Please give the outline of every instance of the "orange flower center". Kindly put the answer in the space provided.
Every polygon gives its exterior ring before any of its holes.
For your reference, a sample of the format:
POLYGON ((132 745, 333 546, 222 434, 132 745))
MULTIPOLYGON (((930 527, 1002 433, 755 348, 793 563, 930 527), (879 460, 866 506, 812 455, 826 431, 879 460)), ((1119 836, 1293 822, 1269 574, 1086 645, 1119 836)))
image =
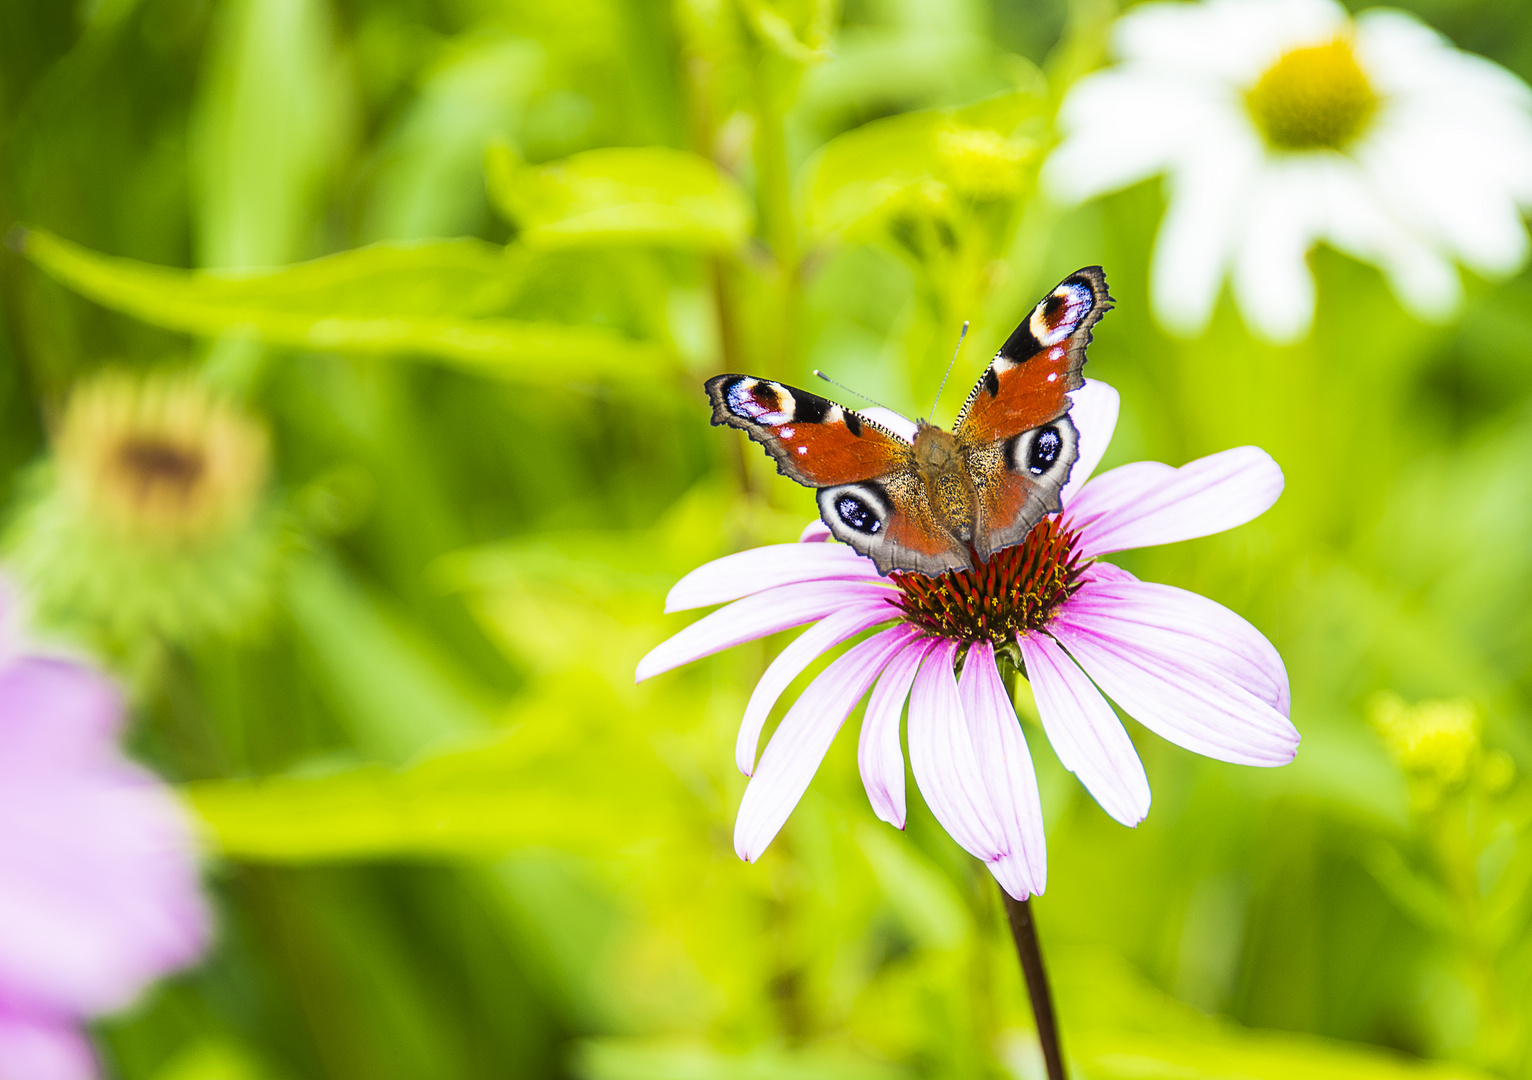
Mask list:
POLYGON ((998 551, 975 569, 946 572, 937 577, 898 571, 889 576, 902 593, 896 603, 909 623, 937 636, 969 642, 988 640, 998 645, 1014 639, 1018 633, 1043 627, 1061 603, 1079 587, 1080 576, 1091 560, 1081 558, 1075 549, 1076 532, 1056 519, 1046 519, 1033 528, 1021 544, 998 551))

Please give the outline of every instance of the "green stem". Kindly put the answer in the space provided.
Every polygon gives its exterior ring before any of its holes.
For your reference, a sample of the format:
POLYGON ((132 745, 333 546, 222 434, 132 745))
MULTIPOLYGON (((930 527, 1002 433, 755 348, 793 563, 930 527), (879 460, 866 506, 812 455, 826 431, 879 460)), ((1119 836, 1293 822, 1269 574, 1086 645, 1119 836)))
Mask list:
MULTIPOLYGON (((1048 1080, 1065 1080, 1066 1074, 1051 992, 1047 978, 1029 899, 1016 900, 1001 887, 1001 893, 1034 1015, 1038 1038, 1044 1058, 1048 1080)), ((1008 651, 997 654, 998 666, 1008 693, 1014 704, 1018 679, 1024 675, 1019 658, 1008 651)))
POLYGON ((1029 995, 1049 1080, 1066 1080, 1059 1035, 1052 1001, 1029 900, 1015 900, 1002 887, 1001 892, 1029 995))

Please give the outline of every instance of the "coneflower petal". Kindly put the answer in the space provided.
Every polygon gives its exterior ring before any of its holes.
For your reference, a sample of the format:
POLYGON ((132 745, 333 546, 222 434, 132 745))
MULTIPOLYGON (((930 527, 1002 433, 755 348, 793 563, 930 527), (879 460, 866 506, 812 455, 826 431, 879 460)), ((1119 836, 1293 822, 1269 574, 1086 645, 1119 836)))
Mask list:
POLYGON ((760 732, 772 708, 783 692, 802 671, 826 650, 860 632, 898 616, 898 610, 880 597, 868 602, 861 602, 835 612, 807 629, 779 653, 760 678, 747 705, 737 737, 736 758, 740 771, 748 777, 754 770, 760 732))
POLYGON ((1105 812, 1121 823, 1133 827, 1145 818, 1150 807, 1151 795, 1147 777, 1132 741, 1110 705, 1075 662, 1045 633, 1035 632, 1020 636, 1019 643, 1044 730, 1060 762, 1076 775, 1105 812))
POLYGON ((1012 896, 1022 900, 1031 894, 1042 894, 1046 885, 1046 840, 1039 795, 1033 763, 1012 702, 1000 678, 991 643, 982 640, 970 646, 959 682, 959 695, 978 765, 1006 846, 1003 857, 990 862, 990 870, 1012 896))
POLYGON ((856 645, 833 663, 809 686, 789 711, 767 745, 758 768, 743 796, 735 828, 735 850, 741 858, 754 863, 774 838, 802 796, 840 727, 891 657, 909 640, 909 630, 897 626, 856 645))
POLYGON ((1082 488, 1067 508, 1068 523, 1079 533, 1078 551, 1087 556, 1168 543, 1215 534, 1248 522, 1268 509, 1280 494, 1284 481, 1280 468, 1265 451, 1249 445, 1210 455, 1176 469, 1157 462, 1138 462, 1101 474, 1082 488))
POLYGON ((1077 457, 1060 497, 1066 507, 1095 471, 1107 449, 1115 429, 1120 409, 1120 396, 1114 388, 1097 380, 1086 379, 1084 385, 1070 394, 1071 403, 1070 416, 1078 432, 1077 457))
POLYGON ((667 613, 724 603, 787 584, 828 579, 879 580, 880 576, 873 562, 842 544, 815 543, 792 543, 771 545, 739 552, 705 564, 687 574, 667 594, 665 609, 667 613))
POLYGON ((987 793, 967 728, 953 670, 957 641, 941 639, 924 661, 912 687, 907 724, 911 768, 923 797, 939 822, 961 847, 988 863, 1006 854, 1003 838, 987 793))
POLYGON ((934 645, 933 639, 916 636, 912 628, 909 642, 888 663, 869 699, 860 733, 858 759, 859 769, 871 804, 878 818, 903 830, 906 820, 905 765, 900 742, 900 721, 913 681, 922 661, 934 645))
POLYGON ((657 646, 638 663, 635 675, 636 681, 640 681, 724 649, 816 620, 848 605, 881 596, 886 590, 876 584, 829 581, 814 581, 781 586, 743 598, 700 619, 657 646))
POLYGON ((1269 704, 1225 676, 1200 665, 1183 664, 1163 654, 1120 641, 1089 622, 1073 620, 1066 609, 1049 624, 1048 632, 1063 645, 1094 682, 1132 717, 1171 742, 1213 758, 1240 764, 1274 766, 1292 761, 1300 738, 1290 721, 1269 704))
POLYGON ((1138 650, 1182 663, 1202 665, 1231 679, 1286 716, 1290 715, 1290 692, 1286 669, 1275 647, 1252 625, 1232 611, 1205 597, 1171 586, 1148 582, 1087 580, 1066 603, 1070 619, 1089 624, 1138 650))

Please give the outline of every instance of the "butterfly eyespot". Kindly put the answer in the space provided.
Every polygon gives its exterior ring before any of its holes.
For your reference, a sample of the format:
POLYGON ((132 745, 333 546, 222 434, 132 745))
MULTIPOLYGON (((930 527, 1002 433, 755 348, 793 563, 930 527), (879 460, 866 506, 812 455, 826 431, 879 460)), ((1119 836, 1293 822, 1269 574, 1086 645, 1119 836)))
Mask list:
POLYGON ((1032 441, 1027 460, 1028 471, 1037 476, 1045 474, 1057 461, 1063 449, 1063 438, 1057 428, 1049 426, 1038 431, 1032 441))
POLYGON ((835 498, 833 506, 836 516, 849 527, 859 532, 869 535, 875 534, 881 530, 882 522, 868 503, 852 493, 846 492, 835 498))
POLYGON ((774 425, 794 420, 796 407, 794 399, 787 388, 761 380, 742 377, 728 386, 724 392, 727 408, 735 416, 764 425, 774 425))
POLYGON ((1031 333, 1041 346, 1051 346, 1063 341, 1079 326, 1094 304, 1094 296, 1088 283, 1066 280, 1035 309, 1030 320, 1031 333))

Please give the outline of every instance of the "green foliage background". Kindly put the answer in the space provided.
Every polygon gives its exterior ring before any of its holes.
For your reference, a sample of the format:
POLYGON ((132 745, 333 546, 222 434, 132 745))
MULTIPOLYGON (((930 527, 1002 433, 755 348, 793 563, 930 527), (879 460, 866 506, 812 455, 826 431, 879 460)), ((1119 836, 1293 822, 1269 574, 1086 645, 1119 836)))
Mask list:
MULTIPOLYGON (((205 827, 220 933, 210 960, 95 1029, 109 1074, 133 1080, 383 1080, 577 1076, 597 1080, 741 1080, 1040 1076, 1035 1040, 992 884, 915 803, 904 835, 875 822, 844 733, 782 836, 754 868, 733 857, 733 730, 755 677, 781 641, 745 647, 634 688, 633 663, 686 619, 661 614, 664 590, 701 560, 793 536, 812 514, 812 498, 707 420, 700 379, 730 369, 804 382, 816 366, 912 415, 931 399, 960 321, 975 321, 953 380, 967 381, 1040 292, 1081 264, 1104 263, 1119 305, 1098 330, 1089 373, 1123 392, 1123 418, 1107 462, 1186 459, 1247 442, 1268 448, 1289 478, 1277 508, 1232 534, 1122 557, 1133 572, 1214 596, 1263 628, 1289 662, 1302 749, 1294 765, 1268 772, 1206 762, 1129 724, 1155 788, 1154 810, 1137 831, 1110 822, 1029 728, 1049 825, 1050 889, 1036 906, 1076 1075, 1094 1079, 1532 1076, 1532 788, 1519 779, 1438 790, 1397 768, 1367 720, 1373 695, 1470 700, 1483 721, 1481 754, 1532 772, 1532 279, 1469 283, 1469 306, 1452 326, 1422 326, 1400 311, 1376 272, 1321 249, 1316 332, 1289 349, 1255 343, 1226 300, 1203 339, 1169 339, 1148 318, 1146 266, 1162 198, 1155 182, 1065 214, 1032 194, 1060 95, 1103 57, 1109 0, 581 0, 12 0, 0 5, 0 220, 29 227, 0 262, 0 476, 16 519, 70 385, 99 367, 197 367, 271 426, 280 550, 263 615, 237 633, 119 637, 105 654, 134 689, 134 750, 182 788, 205 827)), ((1532 79, 1532 26, 1517 0, 1411 0, 1405 5, 1456 40, 1532 79)), ((169 589, 141 571, 111 589, 169 589)))

